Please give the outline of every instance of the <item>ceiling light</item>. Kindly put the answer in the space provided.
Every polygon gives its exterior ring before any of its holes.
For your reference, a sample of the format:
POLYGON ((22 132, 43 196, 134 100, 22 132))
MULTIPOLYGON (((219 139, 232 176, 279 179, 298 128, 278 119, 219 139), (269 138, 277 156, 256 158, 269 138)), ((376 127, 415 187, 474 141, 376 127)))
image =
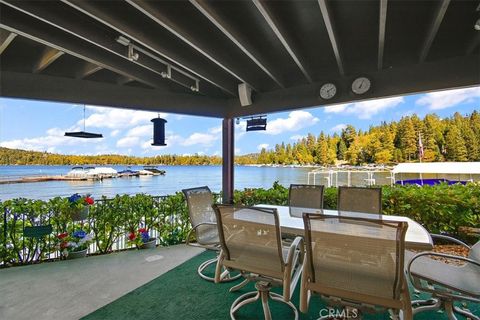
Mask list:
POLYGON ((475 30, 480 31, 480 19, 478 19, 475 24, 474 27, 475 30))

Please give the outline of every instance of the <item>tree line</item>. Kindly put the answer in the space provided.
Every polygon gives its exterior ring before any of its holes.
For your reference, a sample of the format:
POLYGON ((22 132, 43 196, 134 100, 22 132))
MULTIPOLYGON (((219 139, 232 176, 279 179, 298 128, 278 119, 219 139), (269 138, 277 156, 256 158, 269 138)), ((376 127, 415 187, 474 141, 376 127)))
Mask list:
POLYGON ((442 119, 435 114, 428 114, 421 120, 416 114, 402 117, 398 122, 394 121, 389 123, 383 122, 378 126, 371 126, 368 131, 357 130, 354 126, 348 125, 338 134, 329 135, 322 131, 318 136, 310 133, 304 138, 292 144, 279 143, 271 150, 262 149, 256 162, 264 164, 316 164, 325 165, 334 164, 340 161, 354 165, 373 163, 383 164, 416 161, 430 162, 445 161, 480 161, 480 114, 475 110, 472 114, 463 116, 457 112, 451 117, 442 119), (423 155, 419 152, 423 148, 423 155))
MULTIPOLYGON (((371 126, 368 131, 357 130, 354 126, 348 125, 338 134, 329 135, 322 131, 317 135, 310 133, 304 138, 292 144, 278 143, 272 150, 262 149, 260 153, 236 156, 234 161, 238 164, 297 164, 301 165, 310 164, 328 165, 340 162, 356 165, 371 163, 377 163, 381 164, 420 160, 420 138, 423 146, 423 155, 421 160, 425 162, 442 161, 480 161, 480 114, 477 110, 471 114, 463 116, 456 112, 452 117, 442 119, 434 114, 428 114, 422 120, 416 115, 402 117, 398 122, 382 123, 378 126, 371 126)), ((85 165, 89 164, 104 165, 110 164, 125 165, 151 165, 155 164, 172 165, 220 165, 222 161, 220 156, 194 155, 159 155, 151 157, 138 157, 112 154, 91 156, 83 155, 64 155, 52 153, 3 148, 0 147, 0 165, 85 165)))

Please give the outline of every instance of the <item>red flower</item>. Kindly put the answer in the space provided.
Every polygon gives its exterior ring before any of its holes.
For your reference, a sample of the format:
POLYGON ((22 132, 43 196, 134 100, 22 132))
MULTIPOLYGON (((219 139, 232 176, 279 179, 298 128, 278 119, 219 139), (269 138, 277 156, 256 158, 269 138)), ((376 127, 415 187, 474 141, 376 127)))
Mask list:
POLYGON ((62 233, 57 236, 59 239, 62 239, 68 236, 68 233, 66 232, 62 233))
POLYGON ((146 228, 141 228, 137 231, 140 233, 144 233, 148 232, 146 228))
POLYGON ((86 196, 85 201, 88 205, 93 205, 94 203, 94 202, 93 198, 89 197, 87 197, 86 196))
POLYGON ((128 236, 129 240, 132 241, 136 238, 136 237, 135 233, 131 232, 130 232, 128 236))
POLYGON ((63 249, 68 247, 68 243, 67 242, 63 242, 60 244, 60 248, 63 249))

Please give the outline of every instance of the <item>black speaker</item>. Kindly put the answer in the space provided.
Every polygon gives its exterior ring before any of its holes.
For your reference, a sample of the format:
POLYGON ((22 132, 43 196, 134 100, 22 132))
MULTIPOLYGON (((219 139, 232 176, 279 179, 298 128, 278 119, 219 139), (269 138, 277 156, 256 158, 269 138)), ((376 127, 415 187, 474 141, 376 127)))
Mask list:
POLYGON ((165 126, 166 120, 161 118, 155 118, 150 121, 153 122, 153 141, 152 146, 166 146, 165 139, 165 126))

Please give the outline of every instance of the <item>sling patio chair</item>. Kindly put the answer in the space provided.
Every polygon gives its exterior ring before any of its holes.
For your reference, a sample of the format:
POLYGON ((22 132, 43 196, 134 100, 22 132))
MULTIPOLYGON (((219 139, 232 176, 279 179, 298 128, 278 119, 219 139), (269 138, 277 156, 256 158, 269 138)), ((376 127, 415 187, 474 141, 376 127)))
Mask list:
MULTIPOLYGON (((214 201, 213 196, 210 190, 206 185, 201 187, 191 188, 182 190, 186 199, 192 228, 189 232, 186 239, 186 244, 192 246, 199 247, 218 252, 220 251, 220 246, 216 221, 215 213, 212 207, 214 201), (196 242, 191 242, 192 233, 195 233, 196 242)), ((206 280, 214 282, 214 278, 204 274, 205 269, 214 264, 218 264, 218 255, 216 258, 210 259, 204 262, 198 267, 197 271, 200 277, 206 280)), ((228 273, 221 279, 224 281, 231 281, 239 278, 241 275, 230 276, 228 273)))
POLYGON ((350 187, 342 186, 338 188, 338 211, 361 212, 381 215, 382 211, 382 188, 350 187))
POLYGON ((412 319, 412 313, 409 292, 404 270, 405 234, 408 226, 407 222, 390 222, 374 219, 354 217, 343 217, 303 213, 305 232, 306 259, 302 276, 300 298, 300 311, 304 313, 308 311, 310 297, 312 293, 318 293, 326 302, 330 309, 325 318, 329 317, 333 308, 339 308, 348 313, 351 309, 359 314, 365 312, 389 311, 393 318, 412 319))
POLYGON ((461 245, 469 250, 468 257, 459 256, 442 253, 432 252, 422 252, 413 256, 408 264, 407 270, 411 283, 417 290, 432 294, 432 299, 424 300, 418 300, 411 302, 414 307, 413 314, 429 310, 438 310, 443 309, 450 320, 457 319, 455 313, 459 314, 471 319, 480 320, 479 314, 475 315, 469 311, 454 305, 454 302, 469 302, 480 303, 480 241, 471 247, 459 240, 448 236, 432 234, 432 238, 446 240, 461 245))
MULTIPOLYGON (((298 319, 298 311, 290 300, 301 275, 304 255, 304 245, 302 237, 297 237, 288 248, 282 245, 278 213, 276 209, 253 207, 245 207, 226 205, 215 205, 219 230, 220 241, 222 246, 220 261, 228 268, 240 271, 245 278, 255 282, 256 291, 246 293, 237 298, 232 305, 230 311, 231 319, 235 319, 235 314, 242 306, 261 300, 265 320, 271 319, 269 299, 286 304, 293 310, 296 319, 298 319), (271 292, 272 286, 283 286, 283 295, 271 292)), ((216 281, 222 280, 219 276, 216 281)), ((256 314, 254 318, 260 318, 256 314)))
POLYGON ((323 201, 324 185, 313 185, 295 184, 291 184, 289 190, 289 206, 292 207, 312 208, 319 209, 323 209, 323 201))

